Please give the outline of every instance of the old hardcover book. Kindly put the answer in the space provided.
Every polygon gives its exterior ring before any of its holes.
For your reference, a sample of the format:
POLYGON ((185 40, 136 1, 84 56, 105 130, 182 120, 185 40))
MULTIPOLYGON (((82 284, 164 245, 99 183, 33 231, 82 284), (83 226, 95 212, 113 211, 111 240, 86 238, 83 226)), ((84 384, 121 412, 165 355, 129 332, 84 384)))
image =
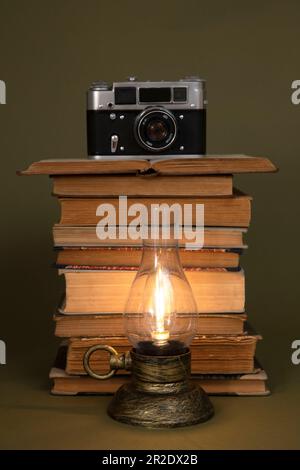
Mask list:
MULTIPOLYGON (((191 369, 193 374, 221 374, 244 373, 253 373, 254 369, 254 359, 257 341, 262 338, 259 335, 251 333, 240 335, 213 335, 199 336, 195 337, 190 347, 192 355, 192 360, 191 369)), ((95 337, 93 338, 70 338, 68 342, 67 358, 66 363, 66 372, 71 375, 86 375, 83 365, 83 357, 88 348, 97 344, 105 344, 114 347, 119 353, 123 353, 131 348, 131 347, 126 337, 95 337)), ((108 356, 106 352, 100 351, 96 351, 92 356, 90 362, 92 369, 99 373, 105 373, 108 369, 108 356)))
MULTIPOLYGON (((122 240, 119 236, 119 228, 116 226, 116 238, 105 239, 103 240, 97 237, 95 225, 91 226, 64 226, 56 223, 53 228, 53 238, 55 247, 124 247, 132 246, 137 247, 142 247, 142 238, 134 240, 128 236, 122 240)), ((247 247, 243 240, 243 236, 248 230, 243 228, 222 227, 205 227, 204 232, 204 248, 225 248, 242 249, 247 247)), ((194 228, 190 230, 186 227, 181 239, 178 240, 178 246, 184 248, 186 243, 190 243, 195 235, 194 228)))
POLYGON ((149 161, 146 156, 137 159, 136 157, 114 158, 98 160, 80 159, 50 159, 32 163, 26 170, 16 172, 21 175, 61 175, 84 174, 111 174, 142 173, 155 172, 161 175, 188 175, 225 174, 263 172, 274 172, 278 170, 275 166, 268 158, 243 155, 208 155, 196 157, 185 156, 165 158, 149 161))
MULTIPOLYGON (((106 314, 108 313, 66 315, 62 314, 63 310, 59 308, 57 313, 54 315, 55 327, 55 335, 62 338, 77 337, 91 337, 95 336, 102 337, 113 336, 120 337, 125 335, 123 317, 122 313, 106 314)), ((199 314, 197 329, 198 334, 206 335, 240 335, 245 334, 244 325, 247 317, 246 314, 199 314)))
MULTIPOLYGON (((151 224, 151 209, 154 205, 158 206, 164 204, 171 206, 176 204, 181 207, 183 214, 185 209, 184 205, 189 205, 192 209, 192 216, 191 225, 197 225, 196 212, 196 204, 204 204, 204 225, 214 227, 248 227, 250 222, 251 210, 251 197, 235 190, 233 196, 223 197, 195 197, 191 198, 187 197, 183 198, 174 197, 166 198, 157 198, 153 197, 145 198, 129 198, 125 201, 120 202, 119 198, 59 198, 61 209, 61 213, 60 224, 66 226, 75 226, 95 225, 102 219, 97 213, 97 209, 101 204, 111 205, 114 211, 115 223, 111 221, 111 225, 128 225, 136 218, 137 214, 133 215, 127 215, 128 209, 132 204, 139 203, 148 210, 148 223, 151 224)), ((174 222, 174 213, 170 211, 170 220, 171 226, 174 222)))
POLYGON ((227 196, 232 195, 232 176, 228 175, 219 176, 211 175, 190 175, 183 178, 179 176, 162 177, 154 173, 151 175, 134 175, 130 174, 126 175, 62 175, 53 176, 53 194, 56 196, 79 197, 117 196, 124 195, 136 197, 143 196, 157 197, 170 196, 178 197, 183 196, 227 196))
MULTIPOLYGON (((66 285, 66 298, 63 313, 96 313, 100 312, 107 313, 122 313, 135 275, 136 270, 127 270, 111 269, 103 270, 63 269, 58 272, 64 276, 66 285)), ((199 313, 243 313, 245 301, 245 283, 243 270, 232 271, 222 268, 210 269, 185 270, 187 278, 193 290, 199 313)))
MULTIPOLYGON (((101 266, 138 267, 141 261, 142 252, 141 248, 135 247, 120 247, 88 248, 81 247, 77 248, 68 248, 59 250, 57 254, 57 268, 65 268, 75 266, 92 266, 97 267, 101 266)), ((239 265, 239 256, 242 250, 218 249, 187 250, 182 248, 178 250, 180 258, 183 267, 191 268, 195 267, 210 268, 217 268, 221 267, 228 268, 237 268, 239 265)))
MULTIPOLYGON (((99 394, 100 395, 114 394, 120 386, 130 381, 130 375, 125 375, 118 373, 112 378, 105 380, 97 380, 88 376, 70 375, 65 372, 67 347, 62 345, 59 350, 53 367, 50 372, 49 376, 53 384, 51 393, 55 395, 99 394)), ((199 386, 203 387, 208 394, 215 395, 230 395, 253 396, 264 396, 270 393, 267 386, 267 376, 265 372, 258 363, 255 363, 254 372, 250 374, 222 374, 212 375, 208 374, 202 375, 198 374, 191 377, 199 386)))

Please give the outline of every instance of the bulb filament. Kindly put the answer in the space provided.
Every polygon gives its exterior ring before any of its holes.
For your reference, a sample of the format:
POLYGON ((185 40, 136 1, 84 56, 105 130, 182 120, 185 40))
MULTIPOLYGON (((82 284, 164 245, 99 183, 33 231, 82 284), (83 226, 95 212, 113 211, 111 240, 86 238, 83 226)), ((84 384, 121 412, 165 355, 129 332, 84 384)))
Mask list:
POLYGON ((154 304, 154 319, 155 329, 152 333, 152 338, 155 344, 159 346, 163 345, 167 343, 170 336, 169 330, 165 328, 170 326, 171 314, 171 301, 170 296, 171 292, 169 279, 163 271, 159 265, 155 281, 154 304))

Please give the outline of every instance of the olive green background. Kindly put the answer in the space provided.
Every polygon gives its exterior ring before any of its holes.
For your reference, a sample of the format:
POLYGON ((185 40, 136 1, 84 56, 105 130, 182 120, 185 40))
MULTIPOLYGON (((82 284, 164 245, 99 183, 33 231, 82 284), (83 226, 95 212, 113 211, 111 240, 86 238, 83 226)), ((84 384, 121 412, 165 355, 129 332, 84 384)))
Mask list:
POLYGON ((299 238, 300 106, 291 105, 291 81, 300 78, 299 47, 300 5, 298 1, 158 1, 78 1, 72 0, 32 1, 0 0, 0 78, 7 84, 7 104, 0 106, 1 203, 1 299, 0 336, 7 343, 7 366, 0 366, 0 447, 5 449, 26 448, 173 449, 300 448, 300 368, 291 364, 291 342, 300 337, 299 286, 299 238), (247 282, 247 311, 253 324, 265 337, 259 346, 259 355, 270 377, 272 396, 265 398, 213 398, 217 415, 208 423, 187 429, 164 431, 141 430, 113 422, 104 414, 109 397, 54 397, 50 395, 47 376, 58 343, 53 334, 52 316, 62 285, 51 265, 55 258, 52 248, 51 227, 58 218, 58 207, 51 195, 51 182, 45 177, 16 177, 14 172, 41 158, 86 157, 85 118, 85 90, 94 79, 118 80, 133 74, 142 79, 176 79, 186 75, 198 74, 208 80, 208 153, 243 153, 268 156, 281 168, 278 174, 246 175, 237 177, 237 186, 254 196, 252 224, 248 236, 249 249, 242 260, 247 282))

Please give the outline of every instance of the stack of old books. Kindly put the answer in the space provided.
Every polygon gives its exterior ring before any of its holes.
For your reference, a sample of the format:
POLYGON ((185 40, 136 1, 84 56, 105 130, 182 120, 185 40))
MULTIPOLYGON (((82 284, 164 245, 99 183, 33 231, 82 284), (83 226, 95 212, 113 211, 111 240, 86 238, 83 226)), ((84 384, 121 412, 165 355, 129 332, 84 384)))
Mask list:
MULTIPOLYGON (((192 377, 210 394, 266 395, 268 391, 265 372, 255 358, 256 344, 262 338, 250 327, 245 309, 245 274, 240 265, 240 256, 246 248, 244 236, 249 226, 251 214, 251 197, 233 187, 233 173, 270 172, 277 170, 268 159, 260 157, 234 156, 208 156, 201 158, 164 159, 153 163, 143 160, 105 161, 79 160, 45 160, 33 164, 21 174, 49 174, 53 180, 53 193, 58 199, 61 209, 61 220, 53 227, 54 245, 57 251, 57 266, 59 274, 65 278, 65 294, 54 316, 56 336, 62 338, 62 343, 50 375, 53 380, 52 392, 56 394, 100 393, 112 393, 129 378, 128 373, 120 372, 110 379, 99 381, 86 375, 83 365, 83 355, 89 347, 100 343, 113 346, 121 353, 129 349, 130 345, 124 333, 122 315, 128 292, 141 258, 141 239, 133 240, 129 237, 110 239, 99 239, 96 229, 101 217, 97 208, 104 203, 115 209, 116 230, 119 231, 119 196, 127 196, 126 206, 139 202, 148 207, 152 204, 204 204, 204 248, 194 250, 187 249, 183 238, 179 243, 181 260, 195 296, 199 311, 198 332, 191 346, 192 358, 192 377)), ((97 373, 105 373, 108 369, 108 357, 106 352, 93 354, 92 367, 97 373)))

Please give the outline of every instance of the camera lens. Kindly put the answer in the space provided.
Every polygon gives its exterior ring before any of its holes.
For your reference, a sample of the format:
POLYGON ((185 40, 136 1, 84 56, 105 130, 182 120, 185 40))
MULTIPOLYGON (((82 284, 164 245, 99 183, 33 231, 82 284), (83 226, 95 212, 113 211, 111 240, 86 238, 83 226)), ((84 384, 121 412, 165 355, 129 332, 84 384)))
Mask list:
POLYGON ((145 110, 137 117, 135 125, 135 135, 137 140, 140 145, 148 150, 155 151, 161 151, 170 147, 176 138, 177 127, 175 118, 171 112, 163 108, 151 108, 145 110))
POLYGON ((153 142, 159 142, 163 141, 166 137, 168 133, 168 131, 167 127, 163 121, 151 120, 147 126, 146 130, 146 134, 149 140, 153 142))

